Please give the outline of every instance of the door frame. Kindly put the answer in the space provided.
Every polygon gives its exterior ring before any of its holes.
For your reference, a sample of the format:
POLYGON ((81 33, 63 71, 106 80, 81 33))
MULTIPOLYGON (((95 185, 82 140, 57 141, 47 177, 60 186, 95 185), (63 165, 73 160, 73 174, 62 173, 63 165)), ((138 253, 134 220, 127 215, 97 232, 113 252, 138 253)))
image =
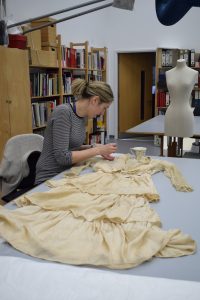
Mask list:
MULTIPOLYGON (((118 118, 119 100, 119 84, 118 80, 119 78, 118 74, 119 70, 118 65, 118 58, 119 54, 123 54, 138 53, 155 52, 156 55, 156 48, 153 49, 143 49, 125 50, 119 50, 115 51, 114 56, 115 56, 114 61, 115 61, 114 63, 116 67, 116 72, 114 72, 114 85, 115 97, 116 101, 115 102, 114 108, 115 132, 115 139, 118 139, 118 126, 119 122, 118 118)), ((156 61, 155 62, 156 64, 156 61)))

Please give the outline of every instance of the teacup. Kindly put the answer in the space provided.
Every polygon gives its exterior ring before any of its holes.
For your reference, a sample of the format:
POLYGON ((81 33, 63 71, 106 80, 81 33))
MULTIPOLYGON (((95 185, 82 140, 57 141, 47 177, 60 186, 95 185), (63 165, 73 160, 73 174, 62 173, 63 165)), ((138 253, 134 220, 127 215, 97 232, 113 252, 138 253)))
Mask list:
POLYGON ((134 148, 130 148, 130 153, 134 155, 136 159, 136 160, 140 161, 145 155, 147 148, 145 147, 132 147, 134 148))

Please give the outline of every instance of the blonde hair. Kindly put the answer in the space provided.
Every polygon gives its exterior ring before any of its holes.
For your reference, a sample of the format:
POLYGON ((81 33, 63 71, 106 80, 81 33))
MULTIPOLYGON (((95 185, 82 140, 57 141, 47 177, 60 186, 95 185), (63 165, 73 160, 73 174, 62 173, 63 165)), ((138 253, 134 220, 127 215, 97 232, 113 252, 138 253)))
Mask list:
POLYGON ((88 82, 83 79, 75 79, 72 83, 72 93, 77 99, 84 98, 88 99, 93 96, 99 96, 100 102, 101 103, 111 103, 114 99, 113 93, 111 88, 110 85, 105 82, 101 81, 92 81, 88 82))

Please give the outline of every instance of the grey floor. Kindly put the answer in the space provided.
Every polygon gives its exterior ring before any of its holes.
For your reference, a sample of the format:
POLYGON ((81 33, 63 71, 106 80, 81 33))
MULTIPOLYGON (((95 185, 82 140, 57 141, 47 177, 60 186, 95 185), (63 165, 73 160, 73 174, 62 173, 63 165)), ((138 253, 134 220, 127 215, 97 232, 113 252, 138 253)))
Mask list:
MULTIPOLYGON (((118 146, 117 152, 120 153, 130 153, 130 148, 135 147, 145 147, 147 148, 146 155, 149 156, 160 156, 160 146, 156 146, 154 143, 154 136, 149 136, 143 137, 135 136, 133 137, 124 138, 116 139, 108 139, 107 143, 112 142, 117 143, 117 148, 118 146)), ((192 144, 193 141, 195 141, 194 138, 191 142, 191 139, 187 139, 190 141, 191 147, 189 144, 189 149, 187 146, 186 148, 183 152, 183 157, 187 158, 200 159, 200 147, 194 146, 192 144)), ((167 156, 167 149, 164 149, 163 154, 164 152, 164 156, 167 156)), ((167 146, 164 147, 167 148, 167 146)))
POLYGON ((159 156, 160 154, 160 147, 154 145, 154 140, 153 136, 151 137, 152 136, 148 137, 138 137, 130 138, 116 139, 110 139, 106 142, 112 142, 117 143, 117 148, 118 146, 117 152, 122 153, 128 153, 130 152, 130 148, 135 147, 146 147, 147 149, 146 155, 149 156, 159 156))

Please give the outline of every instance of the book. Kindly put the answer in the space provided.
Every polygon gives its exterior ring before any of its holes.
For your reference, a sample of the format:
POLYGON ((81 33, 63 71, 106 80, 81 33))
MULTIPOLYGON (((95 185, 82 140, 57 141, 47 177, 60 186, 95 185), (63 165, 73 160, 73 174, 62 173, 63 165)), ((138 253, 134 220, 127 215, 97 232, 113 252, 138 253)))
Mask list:
POLYGON ((195 50, 193 49, 191 49, 190 54, 190 65, 191 67, 195 67, 195 50))
POLYGON ((41 125, 40 116, 39 107, 39 103, 35 102, 37 103, 34 103, 32 104, 33 108, 34 115, 35 121, 35 125, 36 127, 40 127, 41 125))
POLYGON ((70 67, 75 68, 77 67, 76 54, 76 49, 72 48, 71 47, 69 51, 70 53, 70 67))

